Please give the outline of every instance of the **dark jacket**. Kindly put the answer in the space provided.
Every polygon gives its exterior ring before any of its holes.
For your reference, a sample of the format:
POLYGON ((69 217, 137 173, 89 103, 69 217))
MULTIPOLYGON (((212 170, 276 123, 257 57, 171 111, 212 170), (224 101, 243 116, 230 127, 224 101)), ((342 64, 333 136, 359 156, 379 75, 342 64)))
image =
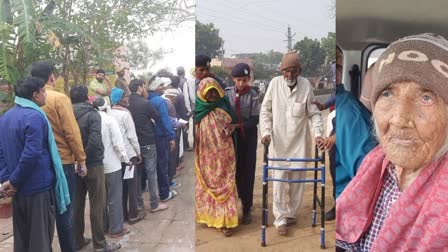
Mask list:
POLYGON ((183 94, 179 94, 177 97, 175 102, 174 105, 176 109, 177 114, 177 118, 180 118, 184 120, 189 120, 188 111, 188 110, 185 104, 185 98, 183 94))
POLYGON ((48 133, 48 126, 47 122, 41 113, 33 109, 15 106, 3 115, 0 119, 0 183, 4 183, 8 180, 17 190, 17 194, 22 195, 30 195, 49 190, 54 186, 55 178, 51 156, 49 148, 48 133))
POLYGON ((92 105, 86 102, 79 103, 73 104, 74 113, 80 129, 82 141, 86 156, 86 162, 87 168, 93 167, 97 166, 102 165, 104 157, 104 147, 102 142, 101 127, 101 118, 98 112, 94 109, 92 105))
POLYGON ((155 144, 154 125, 152 121, 158 120, 159 116, 157 111, 153 107, 145 98, 135 93, 132 93, 129 98, 129 106, 128 108, 133 118, 135 125, 137 135, 140 146, 144 146, 151 145, 155 144))

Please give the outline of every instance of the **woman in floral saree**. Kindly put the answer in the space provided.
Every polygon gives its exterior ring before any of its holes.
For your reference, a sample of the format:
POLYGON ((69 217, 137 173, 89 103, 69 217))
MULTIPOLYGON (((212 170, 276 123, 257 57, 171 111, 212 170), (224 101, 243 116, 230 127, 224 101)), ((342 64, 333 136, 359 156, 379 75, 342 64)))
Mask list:
POLYGON ((196 100, 195 121, 196 138, 195 151, 195 170, 197 179, 195 196, 196 202, 196 222, 205 224, 209 227, 220 228, 223 233, 227 236, 231 235, 231 228, 238 226, 237 195, 235 180, 236 162, 234 143, 232 137, 233 133, 232 126, 233 117, 228 99, 224 94, 224 90, 220 86, 214 78, 205 78, 199 83, 196 100))

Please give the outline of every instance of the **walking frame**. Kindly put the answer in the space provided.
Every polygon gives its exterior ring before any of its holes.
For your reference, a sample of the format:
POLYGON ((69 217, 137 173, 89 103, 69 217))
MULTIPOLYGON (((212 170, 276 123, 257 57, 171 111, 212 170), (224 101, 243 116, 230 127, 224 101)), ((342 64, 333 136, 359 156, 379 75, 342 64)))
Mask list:
POLYGON ((317 146, 315 146, 315 158, 268 158, 268 151, 269 145, 264 145, 263 170, 263 192, 262 215, 261 240, 261 246, 266 247, 266 228, 268 225, 268 182, 271 181, 294 183, 314 183, 313 194, 312 228, 316 226, 316 206, 319 205, 321 213, 320 248, 325 250, 325 176, 325 152, 322 152, 322 156, 320 158, 317 146), (268 175, 268 170, 306 171, 314 171, 314 179, 276 179, 268 175), (314 162, 314 168, 290 168, 270 166, 268 165, 268 161, 281 161, 299 163, 310 163, 314 162), (318 197, 317 192, 317 183, 321 182, 321 198, 318 197), (318 174, 319 170, 321 174, 320 179, 318 179, 318 174), (321 167, 317 166, 320 161, 321 167))

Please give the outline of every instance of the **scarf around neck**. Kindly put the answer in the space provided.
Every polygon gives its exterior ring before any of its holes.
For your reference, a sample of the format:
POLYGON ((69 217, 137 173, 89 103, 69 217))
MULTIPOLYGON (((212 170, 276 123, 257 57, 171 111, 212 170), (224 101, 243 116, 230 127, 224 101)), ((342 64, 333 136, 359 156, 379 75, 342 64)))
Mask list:
POLYGON ((67 207, 70 203, 70 197, 66 179, 65 175, 63 170, 62 163, 60 156, 54 137, 51 125, 44 111, 35 103, 30 100, 15 96, 15 103, 20 106, 26 108, 30 108, 40 112, 45 119, 47 123, 48 129, 48 141, 53 165, 55 172, 56 181, 54 189, 55 191, 58 214, 64 213, 67 209, 67 207))
MULTIPOLYGON (((370 251, 406 251, 420 249, 427 251, 445 251, 448 246, 448 204, 446 197, 448 193, 448 154, 424 167, 418 176, 402 193, 400 197, 391 207, 380 231, 372 246, 370 251)), ((363 161, 357 174, 337 200, 336 207, 336 239, 350 243, 356 243, 365 233, 372 223, 375 207, 382 189, 387 166, 390 162, 385 156, 383 149, 379 145, 369 153, 363 161)))

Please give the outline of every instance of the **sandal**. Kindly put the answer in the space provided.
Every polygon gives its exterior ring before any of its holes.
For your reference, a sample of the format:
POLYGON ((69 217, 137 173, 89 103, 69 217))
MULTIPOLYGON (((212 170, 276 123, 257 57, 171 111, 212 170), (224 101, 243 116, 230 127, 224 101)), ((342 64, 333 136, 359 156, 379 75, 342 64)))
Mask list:
POLYGON ((221 232, 225 235, 224 236, 228 237, 232 235, 232 233, 233 233, 231 229, 223 227, 224 228, 220 228, 221 232))
POLYGON ((128 221, 128 224, 132 225, 144 219, 146 215, 146 213, 144 212, 138 212, 140 213, 136 216, 138 217, 132 218, 131 217, 128 221))
POLYGON ((90 238, 84 238, 84 239, 80 245, 76 246, 76 250, 80 250, 87 246, 88 245, 92 242, 92 239, 90 238))
POLYGON ((124 235, 130 232, 130 229, 125 227, 123 227, 122 231, 118 233, 112 234, 109 235, 110 238, 116 238, 124 235))

